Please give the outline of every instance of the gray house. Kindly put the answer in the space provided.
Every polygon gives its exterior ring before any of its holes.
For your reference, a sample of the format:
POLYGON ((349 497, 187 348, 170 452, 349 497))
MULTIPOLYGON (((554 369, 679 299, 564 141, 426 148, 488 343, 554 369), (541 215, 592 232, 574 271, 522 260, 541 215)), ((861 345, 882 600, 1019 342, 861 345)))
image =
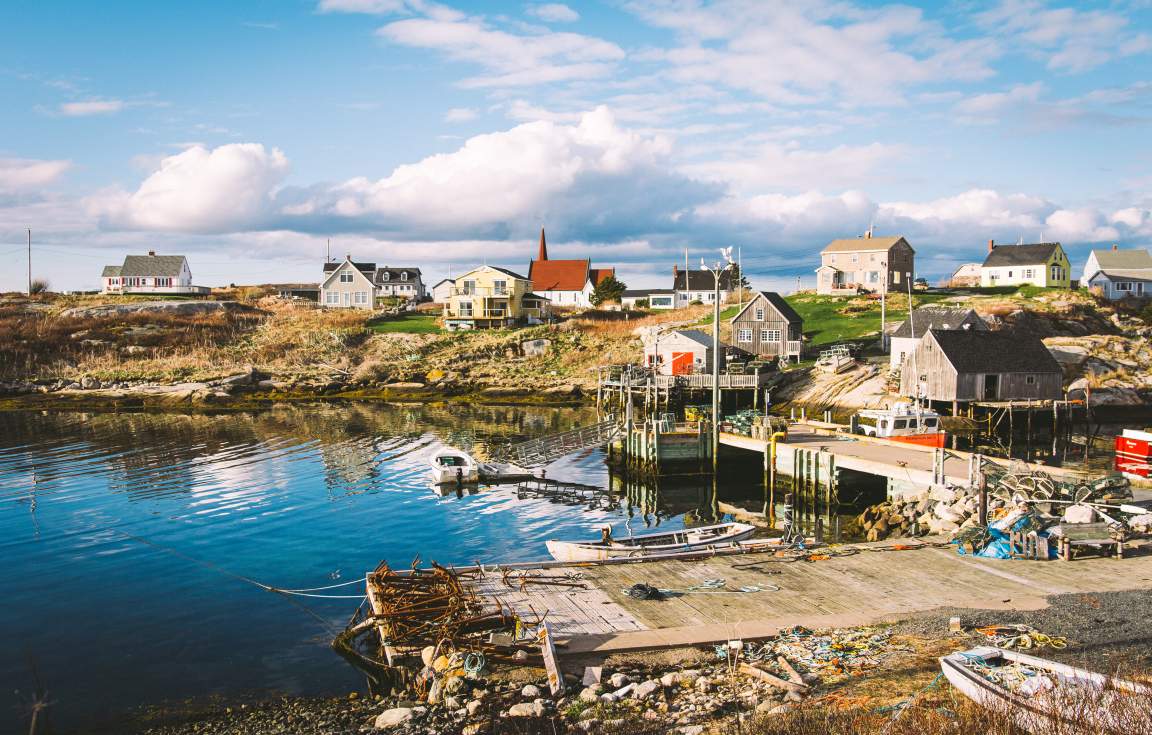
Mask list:
POLYGON ((410 267, 398 268, 385 266, 375 269, 374 280, 378 297, 396 297, 418 302, 424 300, 426 296, 425 287, 422 281, 420 268, 410 267))
POLYGON ((326 262, 323 266, 324 279, 320 284, 320 302, 322 306, 333 308, 356 308, 370 310, 374 308, 376 288, 374 282, 376 263, 352 261, 350 254, 341 262, 326 262))
POLYGON ((1060 366, 1041 340, 1034 336, 1005 331, 929 329, 921 339, 911 358, 904 361, 901 373, 901 393, 905 396, 956 404, 977 401, 1009 401, 1055 399, 1062 397, 1063 375, 1060 366))
POLYGON ((930 329, 970 329, 987 330, 988 326, 972 309, 956 308, 928 305, 914 310, 910 315, 890 336, 890 369, 899 369, 907 356, 913 352, 923 336, 930 329))
POLYGON ((787 358, 794 357, 799 360, 801 352, 803 321, 799 314, 776 292, 758 292, 732 320, 732 334, 736 348, 759 356, 787 358))

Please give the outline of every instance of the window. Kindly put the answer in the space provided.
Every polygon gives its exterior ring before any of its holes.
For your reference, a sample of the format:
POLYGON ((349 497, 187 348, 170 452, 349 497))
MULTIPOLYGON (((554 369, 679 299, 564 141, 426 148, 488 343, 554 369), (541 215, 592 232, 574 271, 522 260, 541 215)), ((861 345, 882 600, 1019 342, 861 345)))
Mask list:
POLYGON ((879 283, 879 271, 869 271, 868 278, 870 283, 879 283))
POLYGON ((339 303, 339 296, 338 292, 330 291, 325 291, 325 304, 336 305, 339 303))
POLYGON ((892 275, 893 282, 898 285, 901 281, 901 271, 894 271, 892 275))
POLYGON ((763 321, 765 318, 765 310, 762 308, 757 308, 755 311, 755 321, 763 321))
POLYGON ((859 259, 859 258, 858 254, 853 253, 851 257, 851 261, 853 264, 858 263, 859 259))
POLYGON ((473 305, 471 301, 460 301, 458 304, 458 309, 460 317, 469 317, 473 316, 473 305))
POLYGON ((766 342, 771 343, 780 341, 782 332, 777 329, 761 329, 761 342, 766 342))
POLYGON ((1057 281, 1064 280, 1064 270, 1062 266, 1057 265, 1053 265, 1051 268, 1051 280, 1057 281))
POLYGON ((925 417, 922 423, 925 428, 936 428, 938 424, 938 419, 934 417, 925 417))
POLYGON ((382 274, 382 280, 387 281, 389 281, 391 275, 389 271, 384 271, 382 274))
POLYGON ((907 429, 907 419, 894 419, 894 424, 893 428, 896 430, 907 429))
POLYGON ((401 280, 403 281, 407 281, 408 279, 408 274, 406 271, 401 273, 401 280))
POLYGON ((1008 278, 1012 278, 1013 276, 1013 271, 1009 270, 1008 272, 1007 270, 1007 276, 1008 278))
POLYGON ((1026 375, 1025 381, 1027 385, 1035 385, 1036 381, 1036 375, 1026 375))
POLYGON ((739 329, 738 334, 737 341, 740 343, 751 343, 753 333, 751 329, 739 329))
POLYGON ((1119 281, 1114 284, 1114 289, 1119 292, 1131 292, 1133 289, 1133 282, 1127 282, 1119 281))
POLYGON ((474 280, 463 280, 462 293, 465 294, 474 294, 476 291, 476 285, 474 280))
POLYGON ((339 274, 339 283, 349 283, 353 282, 353 274, 350 272, 344 272, 339 274))
POLYGON ((495 295, 507 295, 507 281, 503 280, 497 280, 493 282, 493 287, 495 295))
POLYGON ((354 293, 354 302, 358 304, 364 304, 368 303, 367 292, 359 291, 354 293))

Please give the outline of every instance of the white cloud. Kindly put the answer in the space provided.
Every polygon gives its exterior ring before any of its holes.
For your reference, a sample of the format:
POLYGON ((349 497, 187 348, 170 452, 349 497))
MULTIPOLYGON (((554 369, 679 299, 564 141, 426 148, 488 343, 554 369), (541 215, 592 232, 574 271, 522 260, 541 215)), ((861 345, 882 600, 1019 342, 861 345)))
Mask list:
POLYGON ((802 191, 810 189, 861 185, 875 179, 880 168, 904 156, 906 150, 900 145, 876 143, 859 146, 841 145, 822 150, 801 148, 797 145, 770 142, 754 146, 736 146, 729 153, 711 155, 708 160, 683 166, 686 172, 702 179, 725 183, 740 192, 756 194, 768 189, 802 191))
POLYGON ((543 4, 528 5, 527 10, 529 14, 546 22, 561 23, 574 22, 580 20, 580 14, 565 4, 557 3, 545 3, 543 4))
POLYGON ((524 86, 607 76, 613 70, 613 64, 624 57, 624 51, 614 44, 597 38, 574 33, 547 31, 517 34, 493 28, 479 18, 457 18, 428 17, 407 19, 389 23, 376 31, 381 37, 400 45, 441 51, 453 60, 475 64, 486 70, 487 74, 463 80, 462 85, 468 87, 501 87, 524 86))
POLYGON ((71 167, 73 162, 66 160, 6 159, 0 158, 0 192, 15 192, 26 191, 42 187, 52 183, 71 167))
POLYGON ((113 114, 119 112, 126 106, 122 100, 112 100, 92 100, 64 103, 58 106, 58 112, 62 115, 70 117, 76 117, 113 114))
POLYGON ((379 14, 388 14, 401 12, 407 9, 407 3, 403 0, 320 0, 318 7, 319 12, 333 12, 379 14))
POLYGON ((271 210, 271 196, 288 171, 288 160, 279 149, 266 150, 261 144, 229 144, 212 149, 196 146, 162 160, 158 169, 144 180, 136 191, 130 193, 118 190, 104 192, 88 199, 89 212, 100 217, 103 227, 112 228, 202 232, 235 231, 258 227, 271 210))
POLYGON ((1152 46, 1152 40, 1147 34, 1134 32, 1129 27, 1128 18, 1118 12, 1103 10, 1081 10, 1074 7, 1054 7, 1040 0, 1002 0, 995 7, 976 16, 977 23, 990 31, 1011 39, 1013 46, 1020 45, 1042 58, 1050 70, 1073 73, 1086 71, 1118 58, 1144 53, 1152 46))
POLYGON ((919 224, 933 232, 940 233, 958 227, 974 226, 984 229, 1001 230, 1015 235, 1017 230, 1034 229, 1040 227, 1044 221, 1044 217, 1055 209, 1053 205, 1043 198, 1021 194, 1005 194, 989 189, 972 189, 955 195, 925 202, 890 202, 881 205, 880 212, 885 219, 919 224))
POLYGON ((444 122, 453 123, 466 122, 475 119, 478 114, 477 110, 470 108, 453 108, 448 110, 444 117, 444 122))
POLYGON ((818 0, 786 4, 747 0, 723 0, 706 4, 698 0, 633 0, 625 6, 650 24, 675 30, 681 37, 679 46, 653 55, 670 63, 673 78, 686 82, 715 84, 750 92, 777 103, 806 104, 829 99, 852 105, 882 105, 902 102, 905 87, 951 80, 975 81, 993 74, 987 64, 998 54, 994 45, 982 39, 953 40, 939 26, 924 19, 922 11, 908 6, 888 5, 874 9, 845 2, 818 0))
POLYGON ((1042 82, 1016 85, 1004 92, 993 92, 974 95, 958 102, 954 107, 960 121, 970 124, 993 124, 999 121, 1001 115, 1010 110, 1036 103, 1045 89, 1042 82))

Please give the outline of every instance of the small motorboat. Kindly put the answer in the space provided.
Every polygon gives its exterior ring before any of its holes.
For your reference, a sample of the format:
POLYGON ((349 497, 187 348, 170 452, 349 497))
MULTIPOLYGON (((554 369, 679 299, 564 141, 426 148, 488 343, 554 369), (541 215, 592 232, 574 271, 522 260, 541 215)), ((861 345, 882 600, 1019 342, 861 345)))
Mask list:
POLYGON ((1137 732, 1152 732, 1152 724, 1146 698, 1152 694, 1152 687, 1078 668, 1010 650, 993 647, 980 647, 950 654, 939 659, 943 674, 956 689, 983 707, 1009 713, 1020 728, 1038 735, 1056 730, 1065 733, 1132 735, 1137 732))
POLYGON ((859 411, 854 418, 855 433, 896 442, 941 448, 945 447, 946 433, 940 427, 940 416, 935 411, 907 402, 900 402, 887 409, 869 409, 859 411))
POLYGON ((429 458, 434 484, 461 484, 482 482, 491 483, 501 483, 530 478, 534 476, 531 470, 507 462, 479 462, 466 452, 446 446, 434 452, 429 458))
POLYGON ((480 481, 480 466, 468 453, 449 447, 445 447, 434 452, 429 459, 432 475, 432 480, 434 484, 465 483, 474 483, 480 481))
POLYGON ((576 542, 549 540, 545 543, 551 556, 558 561, 570 562, 585 561, 598 561, 620 558, 632 558, 665 554, 681 553, 731 547, 754 534, 756 527, 750 524, 734 522, 667 532, 637 535, 622 539, 613 538, 608 527, 603 528, 600 540, 576 542))
POLYGON ((819 371, 832 374, 839 374, 855 367, 856 361, 847 346, 837 346, 821 352, 814 367, 819 371))

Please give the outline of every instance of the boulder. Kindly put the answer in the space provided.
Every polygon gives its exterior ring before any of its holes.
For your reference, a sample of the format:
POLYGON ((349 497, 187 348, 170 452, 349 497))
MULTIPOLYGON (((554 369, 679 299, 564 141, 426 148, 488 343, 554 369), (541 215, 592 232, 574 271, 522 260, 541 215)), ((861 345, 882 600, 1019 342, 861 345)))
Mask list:
POLYGON ((652 696, 662 688, 661 682, 654 680, 648 680, 636 686, 633 692, 634 697, 638 699, 646 699, 652 696))
POLYGON ((631 679, 625 674, 619 672, 612 674, 609 678, 609 683, 613 689, 618 689, 631 682, 631 679))
POLYGON ((594 703, 599 700, 600 694, 600 688, 597 686, 591 686, 582 690, 578 696, 581 701, 589 703, 594 703))
POLYGON ((935 486, 929 492, 929 498, 938 502, 948 504, 954 503, 958 496, 955 491, 949 488, 941 486, 935 486))
POLYGON ((414 717, 413 709, 405 707, 397 707, 383 711, 374 722, 375 729, 387 729, 399 726, 410 721, 414 717))
POLYGON ((521 696, 526 699, 535 700, 541 696, 541 690, 536 685, 528 684, 521 689, 521 696))

